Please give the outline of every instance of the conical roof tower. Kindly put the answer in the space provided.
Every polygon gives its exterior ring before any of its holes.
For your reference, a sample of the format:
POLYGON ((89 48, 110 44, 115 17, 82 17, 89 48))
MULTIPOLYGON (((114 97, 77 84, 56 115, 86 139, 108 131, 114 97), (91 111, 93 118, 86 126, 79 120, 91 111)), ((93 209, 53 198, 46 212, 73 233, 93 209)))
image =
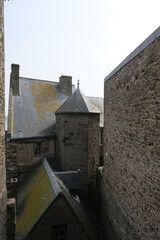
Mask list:
POLYGON ((97 107, 91 102, 89 98, 88 99, 80 89, 79 86, 79 82, 77 88, 73 93, 61 106, 55 113, 55 114, 70 113, 95 113, 99 114, 101 113, 97 107))

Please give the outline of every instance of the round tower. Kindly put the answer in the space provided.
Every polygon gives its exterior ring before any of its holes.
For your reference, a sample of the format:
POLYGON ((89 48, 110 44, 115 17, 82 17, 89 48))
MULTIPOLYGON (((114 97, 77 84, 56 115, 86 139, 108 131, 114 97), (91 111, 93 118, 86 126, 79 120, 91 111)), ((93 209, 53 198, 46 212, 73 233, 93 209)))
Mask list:
POLYGON ((101 113, 88 97, 86 97, 80 89, 78 84, 77 89, 73 93, 56 112, 56 122, 57 144, 57 156, 59 160, 63 170, 75 170, 80 169, 83 183, 84 185, 84 189, 93 188, 95 181, 95 175, 96 169, 98 165, 99 159, 99 129, 100 113, 101 113))

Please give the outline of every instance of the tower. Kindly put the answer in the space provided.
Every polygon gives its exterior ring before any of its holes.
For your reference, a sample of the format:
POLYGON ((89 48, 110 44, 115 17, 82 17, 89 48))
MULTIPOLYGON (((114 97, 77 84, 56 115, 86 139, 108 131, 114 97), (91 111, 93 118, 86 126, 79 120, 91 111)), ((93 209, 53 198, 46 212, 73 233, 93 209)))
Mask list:
POLYGON ((85 191, 86 190, 94 188, 95 178, 95 172, 98 165, 99 159, 99 126, 100 112, 90 99, 86 97, 80 89, 78 82, 78 87, 73 93, 56 112, 56 122, 57 144, 57 157, 61 164, 63 170, 75 170, 80 169, 85 191))

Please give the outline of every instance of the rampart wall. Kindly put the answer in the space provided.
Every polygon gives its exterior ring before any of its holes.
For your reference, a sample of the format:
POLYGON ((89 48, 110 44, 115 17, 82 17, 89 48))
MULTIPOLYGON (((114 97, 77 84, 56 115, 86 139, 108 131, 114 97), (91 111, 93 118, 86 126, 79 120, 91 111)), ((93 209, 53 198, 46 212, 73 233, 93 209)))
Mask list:
POLYGON ((4 96, 5 98, 4 91, 4 82, 5 78, 4 71, 4 56, 5 58, 4 49, 4 11, 3 0, 0 0, 0 240, 5 240, 6 238, 6 178, 5 159, 5 101, 4 96))
POLYGON ((101 193, 102 191, 101 202, 102 206, 101 217, 104 229, 111 228, 113 234, 111 239, 127 239, 156 240, 160 239, 160 160, 160 67, 160 28, 159 28, 145 41, 129 56, 105 79, 104 98, 104 168, 101 186, 101 193))

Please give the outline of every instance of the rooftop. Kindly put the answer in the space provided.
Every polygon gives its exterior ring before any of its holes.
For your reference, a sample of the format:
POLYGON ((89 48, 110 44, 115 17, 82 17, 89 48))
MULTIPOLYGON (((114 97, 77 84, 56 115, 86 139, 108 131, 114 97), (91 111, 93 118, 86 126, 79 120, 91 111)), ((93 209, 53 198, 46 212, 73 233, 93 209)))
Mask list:
POLYGON ((96 113, 100 114, 101 112, 93 102, 87 97, 84 94, 78 87, 73 93, 60 107, 55 113, 57 114, 66 113, 96 113))
POLYGON ((101 235, 98 228, 95 220, 91 217, 89 213, 87 213, 81 205, 69 192, 58 176, 56 176, 50 167, 45 157, 38 167, 32 171, 28 177, 19 188, 18 193, 17 200, 18 198, 18 204, 17 202, 19 212, 17 217, 16 236, 16 240, 24 240, 28 235, 35 225, 40 219, 45 212, 54 202, 58 195, 61 193, 66 200, 76 216, 79 220, 92 240, 96 240, 101 239, 101 235))
MULTIPOLYGON (((56 120, 55 113, 69 97, 61 93, 58 82, 54 82, 43 80, 33 79, 29 78, 19 77, 20 95, 16 95, 10 94, 9 113, 8 129, 8 133, 10 133, 12 139, 30 138, 39 137, 43 137, 54 136, 56 133, 56 120)), ((100 125, 103 126, 103 98, 89 97, 84 97, 83 93, 79 90, 74 91, 76 86, 72 85, 72 92, 76 91, 75 92, 74 99, 77 95, 78 91, 82 97, 76 99, 79 100, 78 106, 81 105, 82 109, 91 112, 101 113, 101 121, 100 125)))

